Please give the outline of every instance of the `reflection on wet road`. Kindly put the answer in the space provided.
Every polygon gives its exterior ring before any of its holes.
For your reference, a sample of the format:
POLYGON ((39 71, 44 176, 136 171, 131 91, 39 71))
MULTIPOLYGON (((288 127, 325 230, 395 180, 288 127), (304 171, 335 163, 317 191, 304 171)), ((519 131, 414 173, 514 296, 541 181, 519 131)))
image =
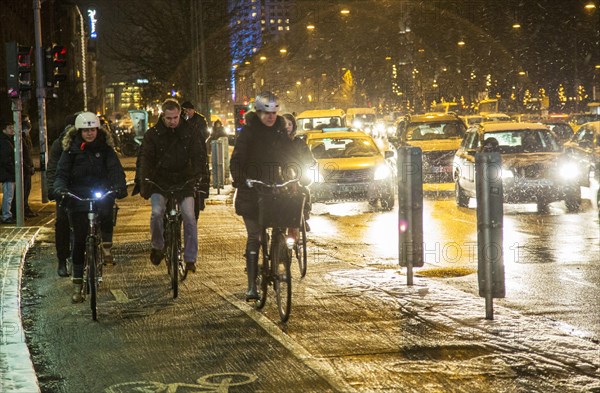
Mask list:
MULTIPOLYGON (((504 257, 507 297, 498 301, 531 314, 539 314, 570 326, 577 326, 583 335, 600 339, 600 270, 598 266, 600 251, 598 212, 589 200, 583 200, 581 212, 574 214, 567 213, 563 202, 552 203, 548 213, 538 214, 535 205, 504 205, 504 257)), ((435 277, 447 277, 446 282, 472 293, 478 294, 476 273, 477 265, 477 233, 475 208, 466 209, 456 207, 453 197, 450 193, 427 194, 424 203, 424 239, 425 267, 414 272, 435 277)), ((398 211, 383 212, 374 210, 366 203, 353 202, 327 205, 315 204, 311 221, 312 230, 311 237, 319 242, 343 244, 338 254, 350 261, 361 261, 365 265, 398 265, 398 211)), ((477 205, 473 199, 470 206, 477 205)))

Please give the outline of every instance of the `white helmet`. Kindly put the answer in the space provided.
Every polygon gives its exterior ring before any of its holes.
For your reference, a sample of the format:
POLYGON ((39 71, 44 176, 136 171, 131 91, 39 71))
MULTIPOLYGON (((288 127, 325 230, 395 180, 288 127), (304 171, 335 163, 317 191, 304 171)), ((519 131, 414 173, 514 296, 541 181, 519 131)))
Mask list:
POLYGON ((254 105, 256 111, 271 112, 278 112, 280 108, 277 97, 273 93, 269 92, 263 92, 256 96, 255 100, 254 105))
POLYGON ((88 112, 82 112, 76 117, 75 122, 75 129, 97 128, 101 127, 100 126, 100 122, 98 118, 94 113, 88 112))

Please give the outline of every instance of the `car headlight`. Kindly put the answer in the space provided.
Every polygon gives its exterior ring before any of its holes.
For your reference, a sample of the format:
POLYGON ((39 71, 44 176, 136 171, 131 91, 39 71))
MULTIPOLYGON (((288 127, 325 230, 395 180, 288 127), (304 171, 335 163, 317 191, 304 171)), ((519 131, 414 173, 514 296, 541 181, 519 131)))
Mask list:
POLYGON ((501 171, 501 177, 504 179, 510 178, 514 178, 514 174, 512 170, 503 168, 501 171))
POLYGON ((559 168, 559 175, 564 179, 571 179, 576 178, 579 176, 580 172, 578 167, 575 163, 571 162, 565 162, 567 163, 562 163, 559 168))
POLYGON ((354 128, 359 128, 359 129, 363 127, 363 122, 360 120, 357 119, 353 121, 352 124, 354 128))
POLYGON ((384 164, 377 166, 374 173, 374 180, 384 180, 390 177, 391 173, 389 166, 388 166, 384 164))

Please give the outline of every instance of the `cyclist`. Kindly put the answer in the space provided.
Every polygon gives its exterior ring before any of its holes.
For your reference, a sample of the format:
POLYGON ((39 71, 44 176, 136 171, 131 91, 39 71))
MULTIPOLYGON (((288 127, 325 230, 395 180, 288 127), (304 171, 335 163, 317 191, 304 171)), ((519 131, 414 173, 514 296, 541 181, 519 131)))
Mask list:
POLYGON ((245 124, 238 137, 230 161, 230 169, 233 180, 233 185, 236 189, 235 202, 235 209, 237 214, 243 217, 247 233, 247 238, 245 254, 248 283, 248 289, 246 295, 246 301, 258 300, 256 284, 256 278, 258 266, 258 253, 262 229, 258 222, 258 197, 255 190, 246 185, 246 179, 255 179, 270 183, 275 183, 283 180, 283 173, 293 165, 291 152, 293 148, 292 142, 287 136, 284 118, 276 114, 281 109, 276 96, 270 92, 263 92, 256 97, 253 110, 246 115, 245 124))
MULTIPOLYGON (((314 166, 316 162, 310 149, 304 140, 296 135, 297 125, 295 118, 291 113, 286 113, 281 116, 285 117, 287 134, 292 141, 294 147, 293 150, 293 160, 300 165, 298 165, 300 172, 300 184, 303 186, 302 191, 305 196, 304 215, 305 220, 309 220, 309 216, 311 208, 310 192, 307 186, 311 184, 313 180, 309 169, 314 166)), ((309 223, 305 221, 306 231, 310 231, 309 223)))
MULTIPOLYGON (((181 185, 195 178, 198 183, 201 178, 208 178, 206 152, 203 146, 205 140, 200 140, 195 129, 188 123, 181 118, 181 107, 175 99, 168 99, 162 103, 162 114, 157 124, 149 129, 144 137, 140 159, 141 196, 146 199, 150 199, 152 207, 150 226, 152 248, 150 256, 151 262, 155 265, 159 265, 164 256, 164 230, 163 219, 168 196, 157 187, 142 179, 148 179, 165 189, 181 185)), ((184 234, 184 260, 187 271, 196 272, 195 264, 198 252, 197 226, 194 209, 194 185, 191 181, 177 196, 180 200, 180 206, 183 218, 184 234)))
MULTIPOLYGON (((98 203, 98 210, 102 235, 103 249, 105 256, 105 261, 112 259, 111 249, 112 245, 114 195, 118 198, 123 198, 127 196, 125 174, 122 166, 114 150, 111 136, 105 129, 100 127, 100 122, 97 116, 90 112, 82 112, 75 118, 75 127, 70 128, 62 140, 63 151, 58 163, 54 183, 54 195, 61 195, 68 191, 84 198, 91 198, 94 192, 104 192, 113 188, 117 193, 106 198, 98 203)), ((64 202, 68 211, 70 224, 73 236, 72 259, 73 266, 72 275, 75 288, 71 300, 75 303, 83 301, 81 294, 85 248, 85 240, 88 231, 87 204, 70 199, 64 202)))

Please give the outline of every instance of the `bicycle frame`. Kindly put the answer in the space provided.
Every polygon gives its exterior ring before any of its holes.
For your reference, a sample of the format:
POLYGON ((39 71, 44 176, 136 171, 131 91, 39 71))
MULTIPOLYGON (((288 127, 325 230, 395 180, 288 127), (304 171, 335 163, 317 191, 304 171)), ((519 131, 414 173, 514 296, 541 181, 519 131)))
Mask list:
POLYGON ((163 234, 165 241, 167 271, 171 280, 171 287, 174 299, 178 297, 178 284, 187 277, 187 271, 182 256, 182 240, 181 236, 182 224, 182 215, 179 202, 175 196, 179 192, 185 188, 190 182, 196 182, 196 179, 191 179, 179 186, 166 189, 149 179, 143 179, 168 195, 165 207, 163 234))
MULTIPOLYGON (((260 309, 265 306, 266 301, 268 285, 272 284, 275 291, 278 309, 281 322, 284 323, 288 321, 291 311, 292 295, 291 264, 292 250, 296 244, 292 241, 288 241, 286 234, 288 228, 278 227, 274 227, 269 231, 268 227, 262 229, 261 243, 262 261, 261 268, 257 277, 257 283, 260 290, 259 299, 256 304, 256 309, 260 309)), ((269 185, 257 180, 247 180, 248 187, 252 187, 257 184, 261 187, 277 190, 298 182, 298 179, 275 185, 269 185)))
POLYGON ((105 197, 115 193, 115 191, 109 191, 103 194, 101 193, 94 193, 95 198, 82 198, 67 191, 66 196, 85 203, 88 205, 87 217, 89 222, 88 231, 85 242, 85 252, 82 293, 82 297, 85 299, 87 294, 90 294, 90 305, 92 313, 92 320, 97 321, 97 292, 99 284, 102 280, 102 276, 103 254, 101 248, 102 241, 96 204, 105 197))

